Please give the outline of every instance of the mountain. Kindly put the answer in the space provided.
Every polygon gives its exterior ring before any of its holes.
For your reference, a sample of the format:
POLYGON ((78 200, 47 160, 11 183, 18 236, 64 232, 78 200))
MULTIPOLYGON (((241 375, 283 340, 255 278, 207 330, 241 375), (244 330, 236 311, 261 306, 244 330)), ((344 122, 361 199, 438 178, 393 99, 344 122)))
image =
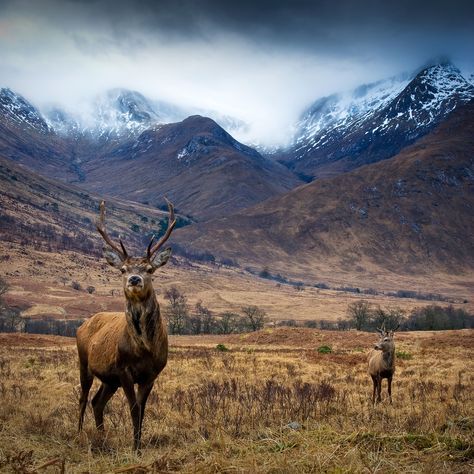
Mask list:
MULTIPOLYGON (((74 186, 41 176, 25 167, 0 156, 0 241, 27 242, 37 248, 45 250, 78 250, 87 254, 92 253, 100 254, 103 244, 94 228, 98 213, 99 197, 74 186)), ((126 236, 126 246, 142 251, 146 248, 147 240, 152 233, 157 233, 167 225, 167 212, 145 206, 140 204, 107 199, 107 225, 110 235, 116 237, 120 234, 126 236)), ((186 222, 178 215, 178 226, 186 222)))
POLYGON ((38 109, 20 95, 8 89, 0 89, 0 155, 16 162, 21 163, 47 176, 52 176, 66 180, 73 180, 76 176, 72 155, 72 149, 70 143, 57 135, 48 124, 38 109))
POLYGON ((474 104, 468 104, 455 110, 434 130, 392 159, 380 161, 334 177, 319 179, 233 215, 180 229, 175 237, 179 243, 195 251, 208 251, 220 257, 232 258, 241 264, 260 270, 266 267, 273 273, 280 273, 312 282, 324 280, 355 280, 356 286, 369 285, 400 275, 408 276, 421 275, 431 278, 438 272, 457 275, 471 271, 474 264, 474 114, 474 104))
POLYGON ((158 206, 164 205, 163 195, 167 195, 181 211, 198 219, 207 219, 228 214, 289 190, 299 184, 298 179, 285 167, 261 156, 258 152, 238 142, 212 119, 199 116, 192 116, 178 123, 161 125, 144 131, 136 139, 123 142, 101 155, 88 160, 86 156, 80 166, 86 178, 81 185, 93 191, 158 206))
POLYGON ((5 121, 9 122, 12 126, 21 127, 25 129, 31 129, 41 133, 49 133, 50 130, 46 122, 39 111, 25 99, 8 88, 2 88, 0 91, 0 111, 1 115, 5 121))
POLYGON ((315 177, 331 176, 354 169, 365 164, 376 162, 393 156, 441 123, 453 109, 474 100, 474 86, 462 76, 459 69, 448 63, 431 66, 422 70, 411 80, 403 76, 357 88, 350 93, 331 96, 317 100, 306 112, 297 126, 297 134, 294 145, 283 160, 290 167, 300 174, 315 177))
POLYGON ((3 95, 5 113, 0 116, 0 152, 2 156, 12 159, 47 177, 75 184, 94 192, 158 206, 164 205, 163 195, 168 195, 182 212, 200 220, 226 215, 288 190, 301 183, 286 167, 262 156, 254 150, 238 142, 213 120, 195 115, 177 123, 152 125, 160 118, 145 98, 137 93, 122 92, 118 95, 109 95, 109 106, 104 106, 96 116, 95 128, 85 128, 73 117, 58 109, 49 112, 49 126, 36 108, 19 95, 8 90, 3 95))

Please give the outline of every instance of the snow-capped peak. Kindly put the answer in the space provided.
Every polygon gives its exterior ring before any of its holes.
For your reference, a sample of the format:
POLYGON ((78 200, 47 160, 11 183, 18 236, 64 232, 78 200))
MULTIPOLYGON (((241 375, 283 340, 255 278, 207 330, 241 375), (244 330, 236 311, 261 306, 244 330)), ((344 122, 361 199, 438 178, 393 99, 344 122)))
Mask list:
POLYGON ((50 130, 46 122, 38 110, 24 98, 7 87, 0 90, 0 111, 5 118, 17 126, 32 128, 42 133, 48 133, 50 130))
POLYGON ((403 121, 410 130, 410 136, 414 136, 436 123, 458 105, 474 99, 474 86, 464 78, 456 67, 449 63, 431 65, 415 75, 404 75, 360 87, 349 92, 334 95, 317 100, 303 115, 296 127, 297 133, 294 141, 296 154, 295 159, 303 159, 307 154, 338 142, 351 134, 361 132, 365 135, 382 134, 399 127, 403 121))

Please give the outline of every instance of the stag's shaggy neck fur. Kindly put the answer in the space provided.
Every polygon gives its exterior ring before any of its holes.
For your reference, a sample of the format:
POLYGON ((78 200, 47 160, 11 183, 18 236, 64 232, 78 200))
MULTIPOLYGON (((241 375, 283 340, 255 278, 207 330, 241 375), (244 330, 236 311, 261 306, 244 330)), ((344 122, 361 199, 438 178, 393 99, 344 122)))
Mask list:
POLYGON ((152 353, 156 347, 155 338, 157 334, 162 333, 161 329, 162 321, 160 313, 159 305, 154 292, 149 292, 143 299, 127 297, 125 313, 129 330, 133 340, 139 345, 142 345, 152 353))

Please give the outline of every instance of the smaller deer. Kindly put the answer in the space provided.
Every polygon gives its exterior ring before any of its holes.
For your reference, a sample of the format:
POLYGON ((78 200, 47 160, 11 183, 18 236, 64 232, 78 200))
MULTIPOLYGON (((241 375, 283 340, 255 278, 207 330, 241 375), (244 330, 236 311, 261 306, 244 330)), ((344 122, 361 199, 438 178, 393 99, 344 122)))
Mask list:
POLYGON ((368 356, 368 370, 373 382, 373 395, 372 400, 373 404, 381 402, 381 393, 382 379, 386 378, 388 383, 388 392, 390 403, 392 403, 391 388, 392 380, 395 370, 395 344, 393 339, 394 333, 398 328, 398 325, 396 328, 390 331, 385 331, 385 328, 377 329, 381 336, 380 340, 371 351, 368 356))

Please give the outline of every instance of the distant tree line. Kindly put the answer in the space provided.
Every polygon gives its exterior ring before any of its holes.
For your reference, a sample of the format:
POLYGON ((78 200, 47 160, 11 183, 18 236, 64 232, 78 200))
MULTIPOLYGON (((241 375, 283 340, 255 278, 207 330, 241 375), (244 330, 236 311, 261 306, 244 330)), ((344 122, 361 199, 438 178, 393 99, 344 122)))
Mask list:
POLYGON ((351 327, 360 330, 366 330, 370 331, 383 326, 387 328, 394 328, 399 326, 399 330, 441 330, 474 328, 474 315, 461 308, 456 308, 451 305, 447 306, 432 305, 420 308, 413 309, 409 314, 397 307, 383 309, 379 306, 373 307, 365 300, 360 300, 350 304, 347 309, 347 320, 351 327))
POLYGON ((200 301, 192 307, 188 304, 186 295, 180 291, 176 287, 172 287, 165 292, 165 296, 167 303, 164 309, 164 313, 168 321, 168 329, 170 334, 226 334, 256 331, 263 328, 267 318, 264 310, 256 306, 251 305, 242 307, 240 313, 228 311, 219 314, 215 314, 200 301))
MULTIPOLYGON (((446 307, 435 305, 414 309, 409 314, 397 307, 387 308, 370 305, 368 301, 358 300, 348 305, 346 317, 333 321, 324 319, 303 321, 299 323, 292 319, 284 320, 273 324, 279 326, 316 328, 325 330, 348 330, 354 328, 358 330, 371 331, 383 326, 388 329, 397 327, 401 330, 440 330, 474 328, 474 316, 461 308, 456 308, 451 305, 446 307)), ((256 331, 263 328, 268 319, 264 310, 254 305, 243 306, 239 312, 227 311, 216 314, 199 301, 193 306, 189 304, 186 295, 174 286, 164 293, 166 301, 163 310, 168 322, 169 334, 229 334, 256 331)), ((35 319, 22 317, 18 308, 11 307, 4 301, 4 295, 8 290, 8 283, 0 277, 0 332, 20 332, 59 335, 73 337, 84 319, 59 319, 55 318, 35 319)), ((94 293, 95 287, 85 288, 90 293, 94 293)))
MULTIPOLYGON (((199 300, 192 308, 188 303, 186 295, 180 291, 175 286, 165 292, 166 304, 163 309, 168 322, 168 329, 170 334, 227 334, 254 331, 262 329, 267 320, 265 311, 259 307, 250 305, 242 307, 240 313, 228 311, 216 315, 199 300)), ((27 333, 57 335, 74 337, 79 326, 83 323, 84 319, 30 318, 21 317, 19 309, 10 307, 5 303, 3 296, 8 289, 8 284, 0 277, 0 332, 23 332, 27 333)), ((89 286, 86 290, 92 293, 95 288, 89 286)), ((72 287, 80 289, 76 284, 72 287)))

